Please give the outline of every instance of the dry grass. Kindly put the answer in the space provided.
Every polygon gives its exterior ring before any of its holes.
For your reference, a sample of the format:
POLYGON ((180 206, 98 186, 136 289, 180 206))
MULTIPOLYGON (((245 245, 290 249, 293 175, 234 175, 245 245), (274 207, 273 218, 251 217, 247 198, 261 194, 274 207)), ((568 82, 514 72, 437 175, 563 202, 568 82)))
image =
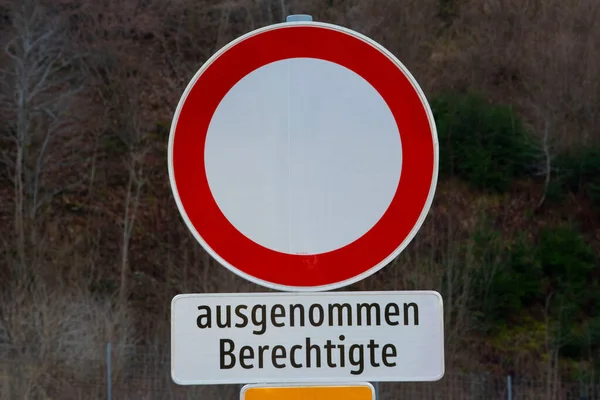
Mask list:
POLYGON ((10 361, 10 368, 3 372, 8 375, 9 385, 3 386, 3 390, 10 394, 1 398, 38 398, 43 394, 48 395, 70 381, 83 381, 91 379, 100 372, 97 367, 105 363, 105 357, 96 350, 101 348, 109 341, 115 344, 113 353, 115 377, 122 375, 126 364, 126 349, 136 342, 132 315, 123 307, 116 307, 108 301, 94 298, 88 293, 67 286, 50 288, 43 284, 34 281, 21 284, 12 285, 3 292, 0 307, 0 359, 10 361))

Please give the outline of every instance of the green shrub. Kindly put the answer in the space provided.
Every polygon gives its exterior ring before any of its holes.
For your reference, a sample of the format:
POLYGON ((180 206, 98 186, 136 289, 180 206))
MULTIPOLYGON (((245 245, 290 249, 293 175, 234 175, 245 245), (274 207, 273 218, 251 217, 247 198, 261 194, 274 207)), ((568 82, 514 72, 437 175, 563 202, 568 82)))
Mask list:
POLYGON ((539 300, 543 290, 544 276, 538 256, 537 249, 525 236, 514 239, 506 238, 488 222, 482 221, 470 241, 471 251, 473 261, 477 266, 476 272, 473 278, 473 295, 472 302, 478 330, 484 333, 496 333, 504 329, 510 322, 525 316, 524 310, 539 300))
POLYGON ((585 241, 579 232, 568 226, 560 226, 542 230, 539 242, 539 257, 542 268, 554 291, 564 293, 571 292, 577 297, 585 296, 591 283, 592 273, 596 267, 594 250, 585 241))
POLYGON ((538 159, 538 148, 518 117, 510 106, 491 104, 479 95, 469 94, 448 93, 432 98, 431 106, 436 122, 440 146, 440 173, 444 175, 456 175, 478 188, 503 192, 507 190, 514 178, 531 173, 538 159))
POLYGON ((574 345, 580 340, 578 332, 585 321, 600 316, 600 286, 593 276, 596 266, 596 257, 594 251, 577 230, 567 225, 543 229, 536 243, 523 235, 514 239, 505 238, 488 224, 481 226, 471 239, 473 260, 479 267, 474 277, 473 308, 479 330, 485 333, 497 332, 512 322, 517 322, 528 315, 531 310, 545 306, 546 299, 550 298, 550 317, 564 343, 570 343, 564 351, 574 352, 574 345))
POLYGON ((555 339, 561 344, 560 353, 563 357, 574 359, 580 359, 586 357, 591 353, 595 353, 600 346, 600 317, 592 317, 581 323, 574 323, 563 317, 563 324, 562 331, 556 332, 559 336, 555 339))
POLYGON ((565 190, 572 193, 578 193, 583 192, 592 202, 594 206, 600 208, 600 147, 594 147, 558 156, 554 162, 556 171, 555 176, 556 182, 565 190))
POLYGON ((516 317, 522 316, 525 309, 540 299, 544 280, 544 276, 535 248, 522 237, 511 243, 503 242, 495 244, 482 241, 477 246, 485 246, 488 251, 492 250, 496 254, 495 261, 480 264, 485 270, 481 270, 476 282, 480 289, 474 302, 481 304, 481 319, 480 329, 487 332, 494 331, 504 326, 516 317))
POLYGON ((591 348, 597 348, 600 344, 600 337, 597 329, 600 325, 600 320, 597 306, 600 301, 600 292, 597 281, 594 277, 594 272, 596 268, 596 257, 594 251, 577 230, 565 225, 546 229, 541 232, 539 243, 540 261, 545 274, 549 280, 548 294, 552 294, 550 306, 550 315, 556 325, 555 340, 561 344, 560 352, 563 357, 577 359, 588 353, 591 348))

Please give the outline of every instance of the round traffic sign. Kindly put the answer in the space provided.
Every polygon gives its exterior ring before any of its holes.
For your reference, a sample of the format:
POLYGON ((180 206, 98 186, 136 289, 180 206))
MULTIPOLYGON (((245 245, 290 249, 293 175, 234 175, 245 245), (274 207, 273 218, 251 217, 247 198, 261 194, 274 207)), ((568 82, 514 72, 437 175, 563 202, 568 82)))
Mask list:
POLYGON ((302 21, 273 25, 251 32, 228 44, 207 61, 191 80, 177 107, 171 129, 168 152, 170 182, 178 208, 187 226, 206 251, 221 264, 246 279, 270 288, 292 291, 332 290, 363 279, 390 263, 412 240, 427 214, 434 196, 438 169, 438 144, 434 120, 425 96, 408 70, 388 51, 367 37, 342 27, 323 23, 302 21))

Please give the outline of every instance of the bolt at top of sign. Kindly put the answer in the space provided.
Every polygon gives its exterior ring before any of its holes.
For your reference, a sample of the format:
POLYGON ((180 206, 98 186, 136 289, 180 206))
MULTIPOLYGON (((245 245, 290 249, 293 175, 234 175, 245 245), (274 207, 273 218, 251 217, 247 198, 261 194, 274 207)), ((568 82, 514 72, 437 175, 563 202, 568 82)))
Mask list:
POLYGON ((286 18, 286 22, 308 21, 312 21, 312 16, 304 14, 293 14, 295 15, 290 15, 286 18))
POLYGON ((169 139, 169 174, 177 205, 188 227, 202 246, 221 264, 250 281, 275 289, 305 291, 335 289, 363 279, 392 261, 410 242, 422 224, 432 201, 437 180, 438 148, 435 126, 427 100, 411 74, 392 54, 367 37, 342 27, 292 17, 291 22, 269 26, 249 33, 228 44, 203 65, 189 84, 176 110, 169 139))

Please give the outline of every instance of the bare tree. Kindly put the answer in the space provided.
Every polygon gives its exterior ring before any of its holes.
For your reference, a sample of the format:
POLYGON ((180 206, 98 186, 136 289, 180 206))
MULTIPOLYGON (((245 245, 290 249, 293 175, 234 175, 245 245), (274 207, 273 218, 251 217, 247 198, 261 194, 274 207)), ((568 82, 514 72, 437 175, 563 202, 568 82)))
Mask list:
MULTIPOLYGON (((142 113, 143 93, 139 92, 143 84, 143 72, 124 63, 106 63, 95 65, 92 69, 98 79, 98 93, 103 105, 106 123, 105 129, 121 143, 124 150, 120 154, 123 165, 127 175, 123 211, 121 218, 120 259, 120 281, 119 298, 122 302, 126 300, 128 289, 129 261, 130 257, 130 245, 141 199, 143 189, 146 183, 145 170, 145 157, 149 149, 147 135, 150 129, 144 125, 142 113)), ((115 51, 114 57, 119 57, 115 51)))
POLYGON ((121 261, 121 267, 119 296, 122 305, 125 300, 128 292, 127 279, 129 271, 129 248, 140 202, 141 191, 145 183, 144 168, 144 157, 148 149, 145 139, 145 132, 140 123, 138 109, 133 104, 127 104, 126 108, 123 112, 125 120, 121 134, 127 146, 127 154, 126 165, 128 173, 128 177, 122 224, 121 261))
MULTIPOLYGON (((542 195, 535 209, 540 209, 543 205, 546 199, 551 181, 553 168, 552 167, 553 153, 550 142, 551 138, 551 131, 553 124, 549 115, 545 115, 539 118, 539 119, 543 126, 541 138, 541 151, 544 161, 539 173, 544 176, 544 187, 542 195)), ((536 107, 536 111, 540 109, 536 107)))
POLYGON ((24 0, 14 5, 11 37, 3 49, 9 61, 7 68, 3 70, 0 80, 4 86, 0 100, 1 111, 8 121, 8 129, 0 138, 3 150, 0 160, 8 169, 14 184, 14 217, 18 262, 21 270, 27 266, 27 248, 35 245, 35 222, 41 210, 56 195, 79 181, 79 175, 72 172, 80 161, 77 149, 78 135, 74 135, 73 123, 74 119, 73 101, 77 93, 82 89, 81 76, 77 74, 77 57, 69 51, 61 20, 49 13, 35 0, 24 0), (60 171, 70 170, 68 174, 61 176, 60 171))

